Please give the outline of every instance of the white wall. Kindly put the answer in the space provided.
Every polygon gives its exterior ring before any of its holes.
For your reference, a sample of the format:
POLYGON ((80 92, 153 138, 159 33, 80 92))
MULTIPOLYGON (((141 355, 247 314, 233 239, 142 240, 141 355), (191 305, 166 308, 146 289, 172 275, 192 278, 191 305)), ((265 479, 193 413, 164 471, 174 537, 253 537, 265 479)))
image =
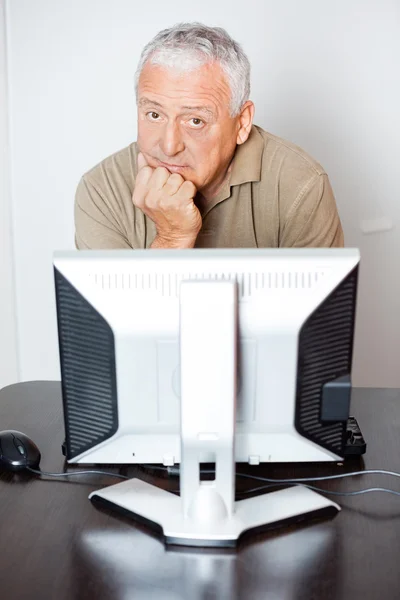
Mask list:
POLYGON ((15 305, 13 268, 13 253, 11 223, 11 202, 9 168, 9 159, 7 81, 6 38, 4 3, 0 1, 0 388, 13 383, 18 379, 17 356, 16 344, 17 340, 15 305))
POLYGON ((11 97, 12 189, 17 301, 19 362, 22 379, 55 378, 59 376, 51 261, 52 249, 73 248, 73 196, 80 175, 101 159, 131 142, 136 134, 133 75, 142 46, 159 30, 181 20, 198 20, 225 27, 244 46, 253 66, 252 97, 256 105, 256 122, 263 127, 302 146, 325 166, 333 184, 344 226, 347 245, 361 247, 362 261, 354 378, 356 385, 400 386, 400 362, 397 355, 400 338, 399 300, 400 284, 399 256, 400 250, 399 224, 400 90, 400 9, 397 0, 350 0, 346 2, 311 0, 256 0, 221 2, 206 0, 195 5, 185 0, 153 0, 152 4, 122 0, 8 0, 9 78, 11 97), (360 228, 361 222, 387 216, 393 226, 390 231, 364 235, 360 228))

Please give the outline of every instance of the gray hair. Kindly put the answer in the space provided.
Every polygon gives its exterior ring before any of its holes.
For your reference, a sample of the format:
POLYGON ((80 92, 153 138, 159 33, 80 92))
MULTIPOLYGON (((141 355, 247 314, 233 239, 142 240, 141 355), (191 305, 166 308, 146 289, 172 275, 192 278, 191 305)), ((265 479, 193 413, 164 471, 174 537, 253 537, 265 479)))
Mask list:
POLYGON ((177 68, 182 71, 190 71, 210 62, 218 62, 226 75, 231 89, 230 111, 232 116, 239 114, 242 106, 248 100, 250 92, 250 62, 238 43, 232 39, 224 29, 219 27, 210 27, 196 22, 194 23, 180 23, 158 33, 143 49, 135 75, 135 91, 137 96, 139 78, 143 68, 148 61, 152 63, 171 68, 177 68))

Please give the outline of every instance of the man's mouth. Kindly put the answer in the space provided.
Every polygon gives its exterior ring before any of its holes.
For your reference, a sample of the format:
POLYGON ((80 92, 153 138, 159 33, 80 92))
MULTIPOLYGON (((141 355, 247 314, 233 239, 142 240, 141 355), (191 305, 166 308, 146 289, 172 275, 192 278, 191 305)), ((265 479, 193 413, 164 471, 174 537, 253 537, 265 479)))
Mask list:
POLYGON ((171 164, 160 161, 158 161, 159 165, 160 166, 165 168, 172 173, 180 173, 187 169, 188 167, 187 165, 183 165, 171 164))

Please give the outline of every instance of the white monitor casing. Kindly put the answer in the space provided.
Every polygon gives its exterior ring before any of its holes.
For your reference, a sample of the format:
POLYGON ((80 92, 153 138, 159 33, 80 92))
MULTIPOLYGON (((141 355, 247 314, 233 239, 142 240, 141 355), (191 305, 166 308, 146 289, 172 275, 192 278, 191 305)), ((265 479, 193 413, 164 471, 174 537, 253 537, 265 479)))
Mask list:
MULTIPOLYGON (((249 250, 228 250, 146 251, 90 251, 55 253, 54 264, 56 270, 111 328, 114 347, 115 383, 117 427, 106 439, 96 442, 96 423, 102 420, 101 406, 96 412, 93 402, 108 393, 101 380, 96 391, 96 378, 86 382, 78 394, 76 378, 84 378, 91 365, 81 371, 61 353, 64 391, 64 410, 69 411, 70 439, 69 463, 161 463, 171 465, 181 461, 180 428, 180 291, 182 282, 232 281, 237 283, 238 349, 238 371, 236 413, 235 461, 253 464, 272 462, 336 461, 341 459, 341 454, 301 434, 295 424, 299 371, 299 337, 306 321, 358 267, 359 251, 351 249, 281 249, 249 250), (94 398, 86 413, 82 404, 85 391, 94 398), (72 452, 74 433, 83 442, 72 452)), ((201 384, 208 375, 199 356, 196 371, 189 374, 201 384)), ((67 344, 62 332, 60 309, 61 295, 58 291, 60 346, 67 344)), ((213 305, 205 307, 209 322, 213 322, 213 305)), ((211 463, 213 456, 205 454, 201 459, 211 463)), ((85 333, 86 339, 94 329, 89 327, 85 333)), ((212 338, 207 348, 212 351, 212 338)))

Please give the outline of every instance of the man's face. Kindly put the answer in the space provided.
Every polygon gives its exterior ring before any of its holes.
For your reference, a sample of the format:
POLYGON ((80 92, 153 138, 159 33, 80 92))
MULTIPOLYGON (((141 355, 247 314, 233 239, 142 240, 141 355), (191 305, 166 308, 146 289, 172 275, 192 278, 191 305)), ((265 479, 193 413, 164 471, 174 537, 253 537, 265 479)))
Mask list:
POLYGON ((151 167, 164 166, 172 173, 178 173, 186 180, 192 181, 198 190, 205 193, 223 179, 236 147, 240 125, 240 117, 230 117, 231 91, 225 75, 218 63, 206 64, 193 71, 184 72, 147 63, 140 76, 138 88, 138 145, 151 167))

